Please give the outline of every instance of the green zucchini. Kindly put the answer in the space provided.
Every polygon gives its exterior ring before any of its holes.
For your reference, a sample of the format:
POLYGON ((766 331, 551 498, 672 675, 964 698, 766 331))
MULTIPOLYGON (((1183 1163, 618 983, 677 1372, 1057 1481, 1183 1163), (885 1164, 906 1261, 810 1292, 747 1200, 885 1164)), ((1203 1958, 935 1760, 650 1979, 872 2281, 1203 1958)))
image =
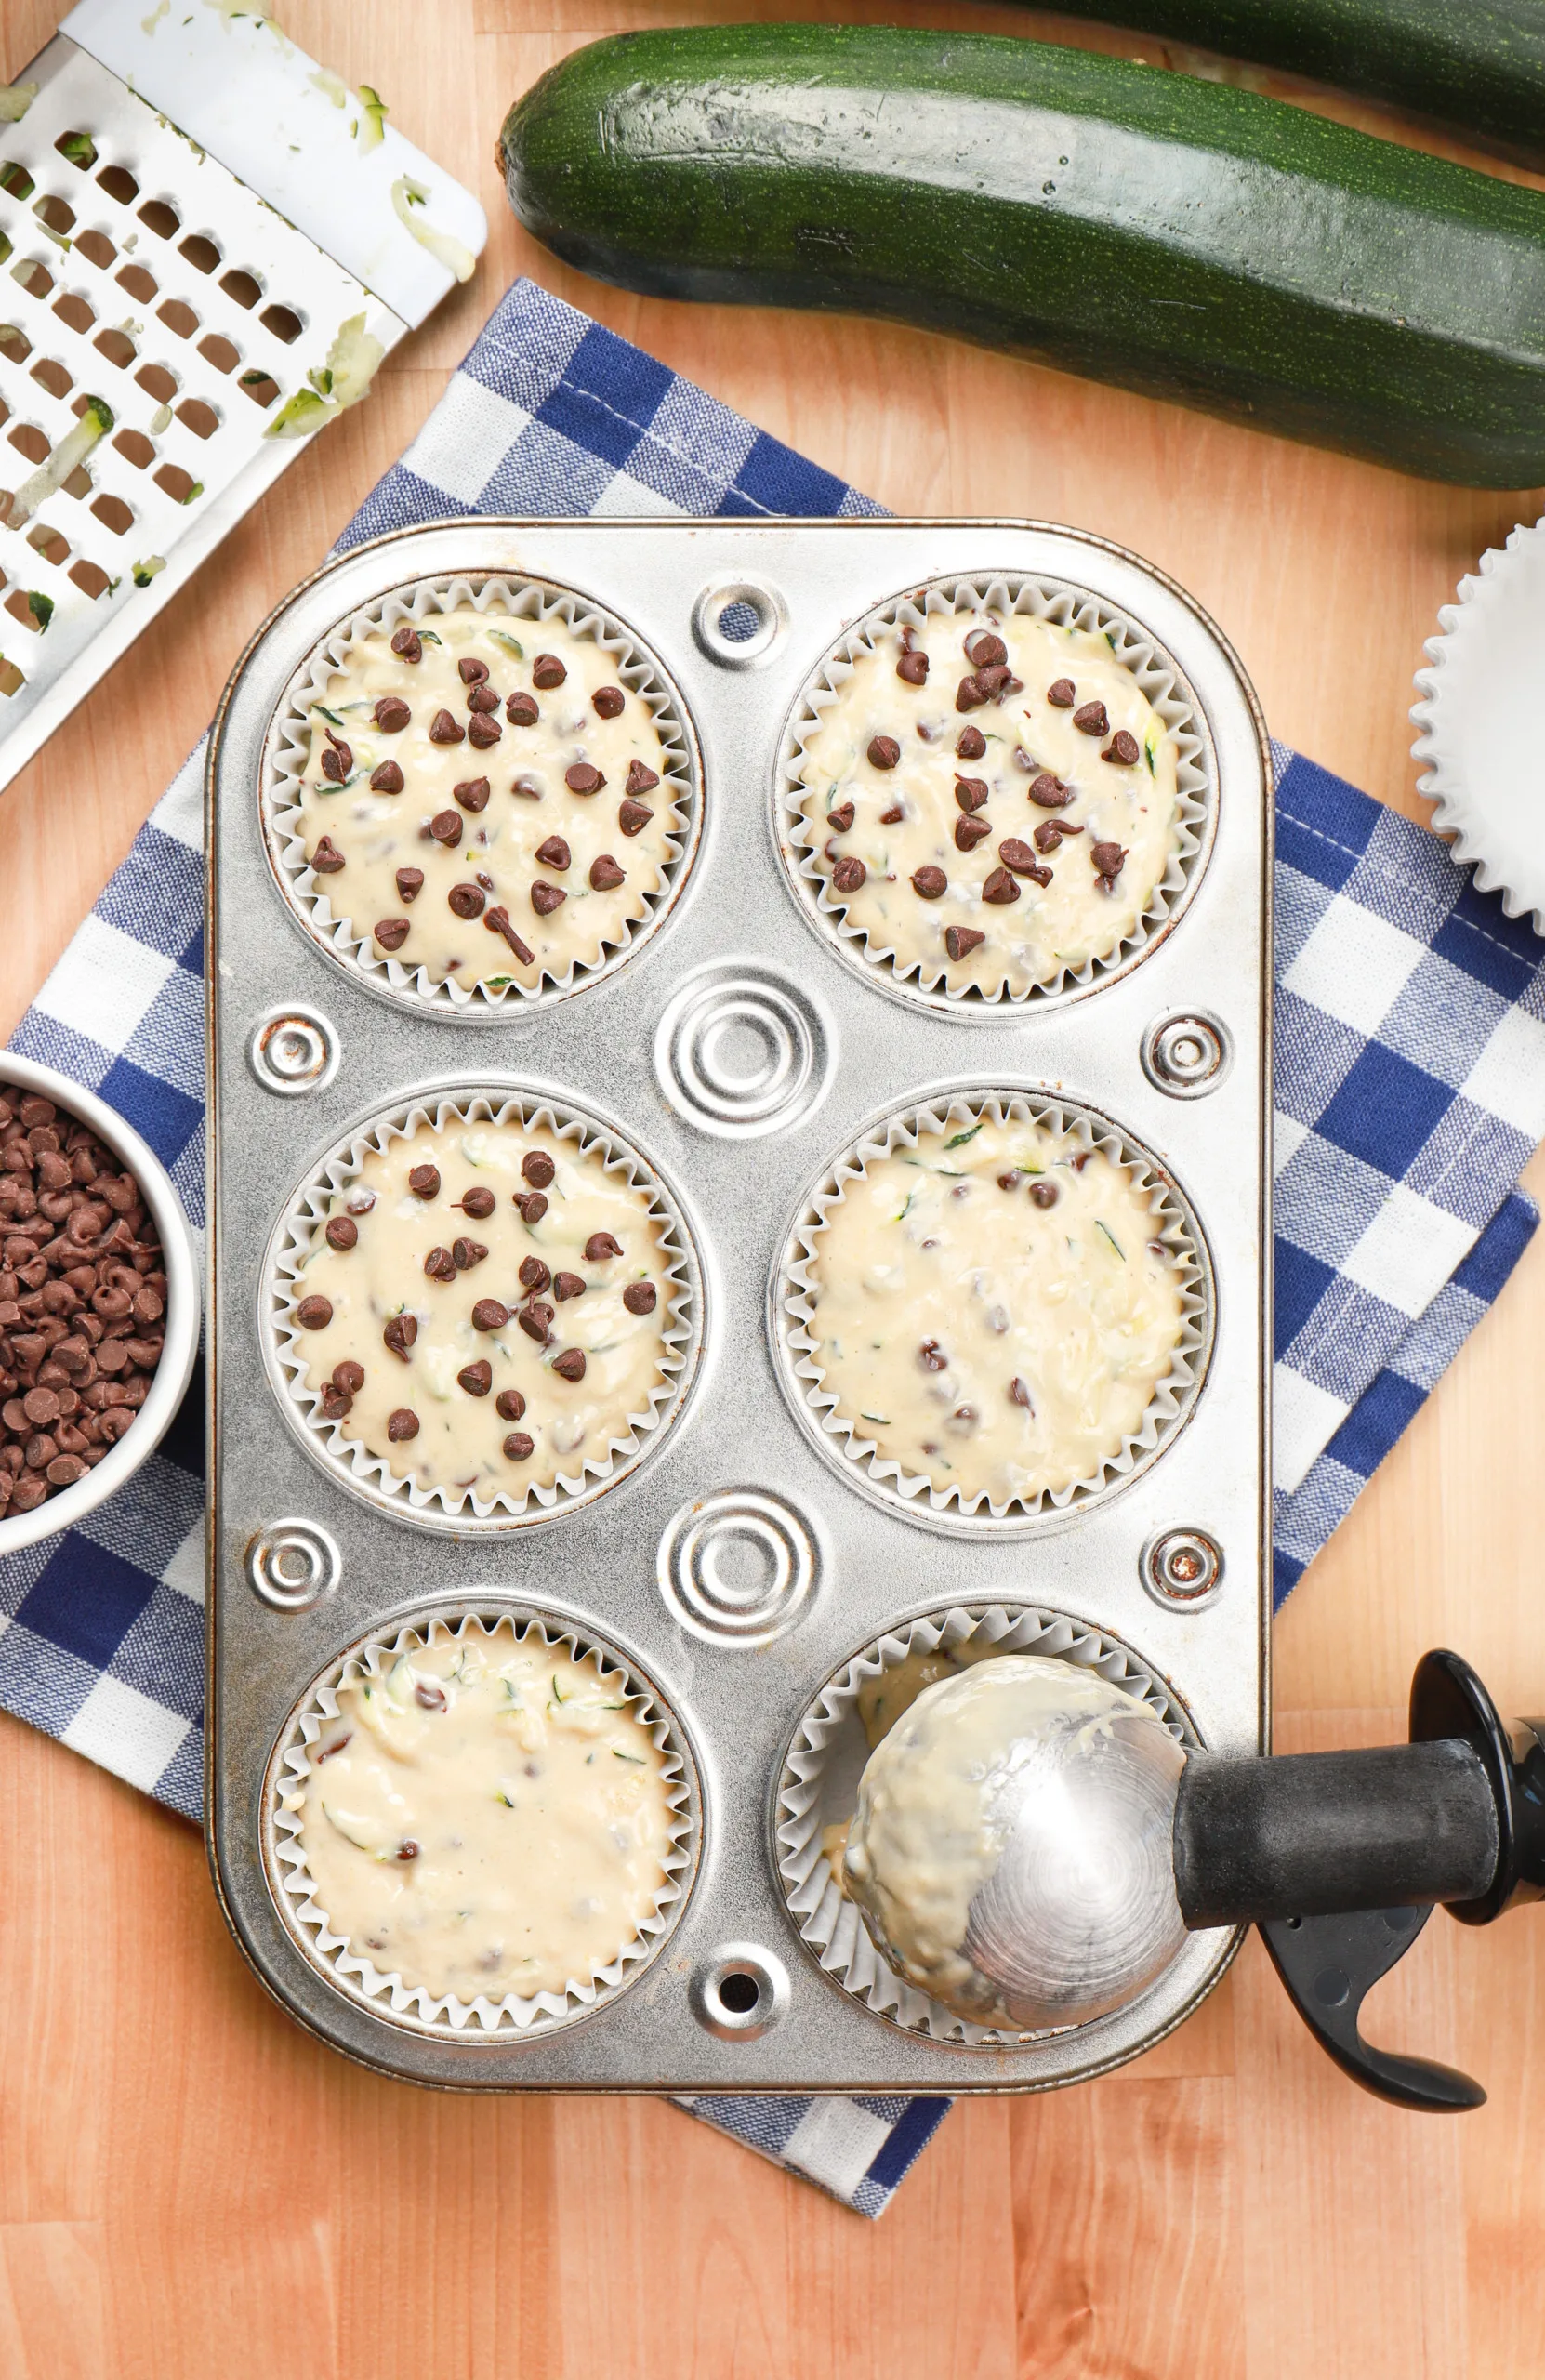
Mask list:
POLYGON ((1065 11, 1078 16, 1116 20, 1137 31, 1282 69, 1405 108, 1528 159, 1545 156, 1545 0, 1058 0, 1065 11))
POLYGON ((1070 49, 1001 37, 790 22, 689 29, 608 38, 569 55, 514 105, 499 140, 514 212, 559 256, 604 280, 668 297, 866 312, 931 327, 1439 480, 1515 489, 1545 483, 1545 197, 1235 88, 1070 49))

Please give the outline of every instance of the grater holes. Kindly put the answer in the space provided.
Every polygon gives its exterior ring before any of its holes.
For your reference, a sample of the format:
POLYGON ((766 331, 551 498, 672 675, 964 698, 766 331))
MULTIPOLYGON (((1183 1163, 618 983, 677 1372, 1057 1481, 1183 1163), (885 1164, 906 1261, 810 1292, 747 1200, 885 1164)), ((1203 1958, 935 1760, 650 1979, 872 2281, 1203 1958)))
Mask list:
POLYGON ((150 271, 143 265, 130 264, 117 275, 117 284, 133 300, 147 305, 152 302, 159 293, 159 285, 150 271))
POLYGON ((86 260, 103 271, 110 271, 116 259, 116 251, 112 242, 105 234, 96 231, 89 231, 79 235, 75 242, 76 252, 85 257, 86 260))
POLYGON ((57 528, 46 522, 38 522, 27 534, 27 543, 55 567, 62 567, 72 551, 69 543, 57 528))
POLYGON ((137 383, 160 404, 170 404, 178 392, 179 383, 174 375, 163 365, 152 364, 143 367, 135 377, 137 383))
POLYGON ((31 342, 20 326, 15 324, 0 324, 0 352, 12 363, 21 364, 32 351, 31 342))
POLYGON ((53 277, 42 262, 36 259, 24 259, 12 269, 12 276, 34 299, 44 300, 50 295, 55 285, 53 277))
POLYGON ((254 369, 243 374, 238 384, 245 394, 260 406, 265 408, 271 405, 280 393, 278 386, 271 375, 260 369, 254 369))
POLYGON ((31 424, 20 424, 8 433, 8 443, 32 465, 39 466, 47 460, 51 450, 48 439, 40 428, 31 424))
POLYGON ((139 218, 154 236, 169 241, 174 238, 180 228, 180 218, 172 205, 164 200, 152 200, 139 210, 139 218))
POLYGON ((219 416, 207 403, 192 397, 176 408, 176 417, 195 435, 202 439, 208 439, 219 426, 219 416))
POLYGON ((27 681, 24 674, 16 664, 4 656, 0 656, 0 695, 12 696, 23 687, 27 681))
POLYGON ((181 299, 174 298, 169 299, 159 308, 157 317, 177 337, 191 338, 200 326, 200 318, 193 310, 181 299))
POLYGON ((97 321, 95 311, 85 298, 76 293, 67 293, 59 299, 53 310, 56 316, 71 329, 83 336, 88 335, 97 321))
POLYGON ((265 309, 259 319, 263 325, 283 343, 290 344, 299 336, 303 326, 301 320, 290 308, 277 303, 265 309))
POLYGON ((108 575, 99 565, 86 558, 82 558, 71 569, 68 575, 71 581, 92 601, 99 600, 102 594, 108 591, 112 583, 108 575))
POLYGON ((93 343, 97 351, 118 369, 128 370, 134 363, 138 352, 133 341, 125 331, 110 328, 101 332, 93 343))
POLYGON ((139 195, 139 184, 127 168, 112 165, 97 176, 98 186, 111 198, 120 205, 130 205, 139 195))
POLYGON ((88 133, 79 129, 65 131, 55 142, 55 150, 79 171, 89 172, 98 161, 98 152, 94 141, 88 133))
POLYGON ((139 469, 147 469, 155 459, 157 450, 152 441, 141 432, 125 429, 113 439, 114 449, 124 455, 133 467, 139 469))
POLYGON ((0 187, 22 203, 32 196, 36 185, 24 167, 18 161, 8 160, 0 165, 0 187))
POLYGON ((223 276, 218 285, 237 304, 248 310, 255 305, 262 293, 260 284, 249 273, 241 270, 233 270, 223 276))
POLYGON ((218 245, 205 235, 191 235, 180 244, 178 253, 200 272, 209 274, 221 260, 221 252, 218 245))
POLYGON ((73 377, 63 364, 56 360, 45 358, 33 364, 30 377, 40 383, 52 396, 62 401, 69 396, 73 386, 73 377))
POLYGON ((230 373, 240 360, 240 351, 229 339, 218 334, 211 334, 199 343, 198 351, 215 369, 222 373, 230 373))
POLYGON ((4 611, 34 634, 41 634, 47 626, 53 604, 46 597, 40 597, 33 591, 17 588, 5 601, 4 611))
POLYGON ((99 496, 90 506, 90 511, 112 535, 122 536, 133 524, 135 516, 130 507, 119 497, 110 494, 105 494, 99 496))
POLYGON ((62 238, 73 231, 76 220, 74 212, 62 198, 50 194, 46 194, 35 203, 33 212, 48 230, 62 238))
POLYGON ((196 496, 203 493, 203 484, 183 469, 176 464, 166 464, 154 474, 154 483, 175 502, 185 505, 192 501, 196 496))

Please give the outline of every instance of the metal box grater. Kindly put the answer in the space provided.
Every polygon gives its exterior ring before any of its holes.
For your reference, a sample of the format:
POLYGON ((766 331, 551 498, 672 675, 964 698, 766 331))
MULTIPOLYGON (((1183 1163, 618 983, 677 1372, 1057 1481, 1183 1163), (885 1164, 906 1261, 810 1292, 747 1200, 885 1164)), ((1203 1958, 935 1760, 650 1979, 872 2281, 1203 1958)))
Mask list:
POLYGON ((134 0, 86 0, 19 80, 39 86, 21 122, 0 126, 0 509, 73 430, 93 396, 111 408, 114 427, 21 526, 0 525, 0 787, 9 781, 309 441, 264 436, 284 403, 323 363, 340 324, 357 315, 390 350, 453 286, 453 272, 405 231, 391 207, 391 185, 404 175, 427 193, 423 215, 473 254, 487 231, 479 204, 389 126, 379 145, 359 151, 363 107, 259 17, 233 20, 198 0, 171 20, 134 0))

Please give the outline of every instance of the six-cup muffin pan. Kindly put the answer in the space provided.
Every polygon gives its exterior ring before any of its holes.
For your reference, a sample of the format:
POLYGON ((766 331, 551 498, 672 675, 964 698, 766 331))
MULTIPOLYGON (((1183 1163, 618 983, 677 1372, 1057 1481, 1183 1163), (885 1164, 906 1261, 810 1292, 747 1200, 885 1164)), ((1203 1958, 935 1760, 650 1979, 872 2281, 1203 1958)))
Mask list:
POLYGON ((820 1832, 848 1813, 863 1752, 855 1686, 917 1649, 1031 1646, 1089 1667, 1150 1702, 1181 1739, 1243 1753, 1267 1746, 1271 767, 1259 707, 1226 641, 1181 588, 1122 549, 1067 529, 1003 522, 454 522, 385 537, 330 564, 289 597, 254 640, 228 688, 209 756, 211 1540, 207 1833, 226 1916, 263 1982, 316 2035, 387 2073, 457 2088, 998 2092, 1068 2082, 1131 2057, 1183 2019, 1225 1968, 1236 1937, 1199 1933, 1134 2004, 1089 2025, 1019 2036, 963 2026, 890 1977, 830 1882, 820 1832), (376 951, 310 875, 295 832, 299 726, 329 659, 363 624, 428 616, 455 600, 592 633, 661 726, 680 825, 658 896, 602 963, 490 996, 455 997, 376 951), (618 1456, 538 1494, 425 1495, 358 1452, 307 1392, 292 1316, 296 1250, 363 1151, 419 1116, 524 1117, 603 1151, 652 1201, 674 1285, 665 1385, 618 1456), (350 1956, 306 1895, 284 1796, 337 1681, 371 1673, 403 1644, 505 1617, 619 1673, 670 1765, 677 1832, 659 1914, 614 1970, 547 2003, 433 2003, 350 1956), (1096 633, 1139 677, 1182 754, 1176 843, 1147 915, 1111 955, 1013 998, 984 998, 875 949, 846 928, 798 808, 801 742, 852 654, 897 618, 981 603, 1096 633), (1142 1429, 1099 1475, 1027 1503, 968 1505, 904 1473, 834 1423, 808 1328, 810 1233, 863 1152, 985 1114, 1036 1117, 1113 1154, 1147 1183, 1182 1277, 1184 1330, 1142 1429))

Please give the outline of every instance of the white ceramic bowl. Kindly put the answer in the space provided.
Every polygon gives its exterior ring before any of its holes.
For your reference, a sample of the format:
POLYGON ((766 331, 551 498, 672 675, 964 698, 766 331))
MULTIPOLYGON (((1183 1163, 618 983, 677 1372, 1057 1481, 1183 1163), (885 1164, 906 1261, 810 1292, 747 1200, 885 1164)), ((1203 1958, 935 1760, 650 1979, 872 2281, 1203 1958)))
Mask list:
POLYGON ((98 1136, 139 1183, 161 1239, 168 1285, 164 1350, 148 1394, 130 1428, 99 1462, 74 1484, 28 1513, 0 1517, 0 1554, 15 1552, 73 1527, 113 1494, 153 1452, 177 1412, 188 1385, 199 1344, 202 1266, 194 1236, 169 1175, 140 1136, 109 1104, 54 1069, 0 1050, 0 1084, 53 1100, 98 1136))

